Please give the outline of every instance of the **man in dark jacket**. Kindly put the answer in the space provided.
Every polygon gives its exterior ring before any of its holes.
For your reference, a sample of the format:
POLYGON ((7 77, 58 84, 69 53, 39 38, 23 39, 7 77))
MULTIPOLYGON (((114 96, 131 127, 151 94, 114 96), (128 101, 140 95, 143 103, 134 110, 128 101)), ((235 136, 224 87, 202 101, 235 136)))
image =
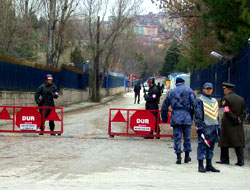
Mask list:
MULTIPOLYGON (((146 103, 145 107, 147 111, 148 110, 159 110, 158 101, 159 103, 160 93, 158 88, 155 84, 155 79, 152 77, 150 77, 147 82, 148 82, 149 88, 147 95, 145 92, 144 96, 146 103)), ((157 134, 157 129, 159 122, 159 116, 158 112, 154 111, 153 114, 154 115, 156 119, 156 124, 155 131, 157 134), (158 122, 157 120, 158 118, 158 122)), ((160 134, 160 130, 159 128, 158 134, 160 134)), ((152 133, 153 135, 153 132, 152 133)))
MULTIPOLYGON (((46 77, 45 83, 39 86, 35 94, 35 100, 38 105, 38 106, 51 107, 55 107, 54 100, 54 99, 58 98, 58 92, 57 88, 55 84, 53 84, 53 78, 51 74, 47 74, 46 77), (41 95, 41 99, 40 97, 41 95)), ((41 109, 39 110, 43 119, 43 115, 45 120, 49 115, 51 111, 51 109, 41 109)), ((51 131, 54 131, 55 126, 54 121, 49 121, 49 126, 51 131)), ((40 128, 42 132, 43 130, 44 132, 44 122, 46 122, 42 119, 42 123, 40 128)), ((55 134, 50 134, 53 135, 55 134)), ((42 136, 42 133, 41 134, 42 136)))
POLYGON ((224 114, 222 120, 222 129, 219 141, 219 147, 221 147, 221 152, 220 161, 219 161, 215 163, 224 164, 229 164, 229 148, 235 148, 235 150, 237 158, 237 163, 234 165, 243 166, 244 164, 244 156, 243 149, 245 146, 245 141, 243 125, 243 121, 245 120, 246 116, 246 107, 244 99, 238 95, 234 93, 232 89, 233 89, 234 85, 229 83, 222 83, 225 95, 221 103, 224 109, 224 114))
POLYGON ((137 103, 140 104, 140 96, 141 86, 139 82, 134 86, 134 93, 135 95, 134 104, 136 104, 136 100, 137 98, 137 103))
MULTIPOLYGON (((157 85, 160 95, 161 98, 162 93, 162 89, 159 81, 157 85)), ((158 100, 158 104, 160 104, 160 97, 158 100)))
POLYGON ((191 146, 191 129, 193 114, 194 113, 195 95, 192 89, 187 86, 184 85, 185 81, 183 78, 177 76, 176 81, 176 88, 172 89, 168 94, 162 106, 161 113, 161 117, 163 122, 167 123, 167 116, 169 107, 170 105, 172 109, 171 116, 171 125, 173 128, 174 147, 177 158, 176 164, 181 164, 181 152, 182 154, 181 146, 182 134, 184 137, 184 146, 185 158, 184 162, 187 163, 191 161, 189 154, 192 151, 191 146))

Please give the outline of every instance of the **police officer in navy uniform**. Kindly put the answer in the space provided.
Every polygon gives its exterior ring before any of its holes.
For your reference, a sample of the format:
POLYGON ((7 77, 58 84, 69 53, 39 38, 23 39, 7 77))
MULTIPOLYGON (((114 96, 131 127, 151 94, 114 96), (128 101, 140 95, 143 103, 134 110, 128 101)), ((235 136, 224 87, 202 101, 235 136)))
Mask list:
MULTIPOLYGON (((159 110, 159 108, 158 104, 160 96, 160 92, 158 88, 155 84, 155 79, 152 77, 150 77, 147 81, 149 88, 148 93, 146 93, 144 94, 144 98, 146 102, 145 108, 147 109, 145 110, 159 110)), ((159 123, 160 116, 159 116, 158 112, 154 111, 155 112, 152 112, 156 119, 156 124, 155 131, 157 134, 157 127, 159 123), (157 121, 158 118, 158 123, 157 121)), ((160 134, 160 130, 159 128, 158 134, 160 134)), ((146 137, 148 138, 152 138, 153 140, 153 137, 146 137)), ((159 137, 156 138, 159 139, 159 137)), ((153 135, 153 132, 152 133, 153 135)))
POLYGON ((232 91, 235 85, 228 83, 222 83, 223 88, 225 96, 224 97, 221 103, 224 109, 224 112, 222 120, 222 128, 221 135, 219 141, 219 147, 221 147, 221 152, 220 161, 219 161, 215 163, 224 164, 229 164, 229 148, 235 148, 235 150, 237 158, 237 163, 234 165, 243 166, 244 164, 244 156, 243 149, 245 146, 245 139, 243 125, 243 121, 245 120, 246 116, 246 107, 244 99, 232 91))
POLYGON ((184 85, 185 81, 182 77, 177 77, 176 80, 176 88, 172 89, 168 94, 162 106, 161 113, 162 120, 163 122, 167 122, 167 115, 169 107, 170 105, 172 109, 171 116, 171 125, 173 128, 174 147, 177 158, 176 164, 181 164, 181 152, 182 154, 181 146, 182 134, 184 137, 184 147, 185 157, 184 162, 187 163, 191 161, 189 154, 192 151, 191 146, 191 128, 195 102, 195 95, 192 89, 187 86, 184 85))
MULTIPOLYGON (((58 90, 55 84, 53 84, 53 78, 51 74, 47 74, 46 76, 45 83, 39 86, 35 94, 35 100, 38 105, 38 106, 51 107, 55 107, 54 99, 57 99, 59 95, 58 94, 58 90)), ((51 109, 41 109, 39 110, 42 116, 42 118, 46 119, 49 115, 51 111, 51 109)), ((49 121, 49 126, 51 131, 54 131, 55 126, 54 121, 49 121)), ((42 120, 41 128, 40 126, 41 131, 44 131, 43 124, 45 121, 42 120)), ((44 133, 40 133, 41 136, 44 133)), ((53 135, 55 134, 50 134, 53 135)))
POLYGON ((198 170, 200 172, 204 173, 207 171, 216 172, 220 172, 219 170, 215 169, 212 165, 213 152, 215 144, 218 140, 218 134, 220 133, 219 116, 218 111, 219 111, 218 107, 218 103, 216 99, 211 97, 211 96, 213 92, 213 84, 208 82, 203 85, 203 93, 196 102, 195 107, 195 123, 197 128, 198 138, 197 159, 199 163, 198 170), (203 161, 204 158, 206 158, 206 169, 204 168, 203 161))

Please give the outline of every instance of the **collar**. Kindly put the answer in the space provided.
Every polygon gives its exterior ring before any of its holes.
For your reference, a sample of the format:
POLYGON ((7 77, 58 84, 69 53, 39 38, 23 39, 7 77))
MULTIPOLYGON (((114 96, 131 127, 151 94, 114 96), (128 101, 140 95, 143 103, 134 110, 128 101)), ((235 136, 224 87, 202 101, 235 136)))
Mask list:
POLYGON ((176 87, 178 86, 181 86, 185 84, 183 83, 178 83, 177 82, 176 87))
POLYGON ((213 97, 210 95, 208 95, 204 93, 202 93, 202 95, 210 99, 213 97))
POLYGON ((48 87, 53 85, 53 83, 51 84, 49 84, 45 82, 45 85, 48 86, 48 87))

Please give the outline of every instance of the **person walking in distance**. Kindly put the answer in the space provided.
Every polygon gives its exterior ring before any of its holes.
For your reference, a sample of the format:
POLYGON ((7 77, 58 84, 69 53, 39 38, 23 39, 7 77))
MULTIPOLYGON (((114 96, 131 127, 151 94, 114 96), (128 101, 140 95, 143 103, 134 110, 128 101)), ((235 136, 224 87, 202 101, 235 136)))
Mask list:
POLYGON ((139 81, 134 87, 134 96, 135 94, 134 99, 134 104, 136 104, 136 99, 137 101, 137 103, 140 104, 140 96, 141 86, 139 81))

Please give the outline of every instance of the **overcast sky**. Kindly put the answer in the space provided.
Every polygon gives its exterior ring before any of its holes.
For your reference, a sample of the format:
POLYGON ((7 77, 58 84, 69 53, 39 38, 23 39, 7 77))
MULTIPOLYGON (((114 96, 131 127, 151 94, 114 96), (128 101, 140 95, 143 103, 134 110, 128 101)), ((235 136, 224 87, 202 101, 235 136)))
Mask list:
POLYGON ((151 0, 144 0, 144 2, 142 6, 143 14, 145 14, 149 12, 153 12, 154 13, 159 12, 158 7, 157 9, 156 5, 152 4, 151 0))
MULTIPOLYGON (((152 4, 151 0, 142 0, 143 2, 140 7, 140 13, 139 13, 140 15, 147 14, 150 12, 151 12, 155 13, 160 12, 160 11, 156 5, 154 4, 152 4)), ((110 15, 109 10, 105 18, 106 21, 110 15)), ((110 6, 114 0, 110 0, 109 2, 110 6)))

